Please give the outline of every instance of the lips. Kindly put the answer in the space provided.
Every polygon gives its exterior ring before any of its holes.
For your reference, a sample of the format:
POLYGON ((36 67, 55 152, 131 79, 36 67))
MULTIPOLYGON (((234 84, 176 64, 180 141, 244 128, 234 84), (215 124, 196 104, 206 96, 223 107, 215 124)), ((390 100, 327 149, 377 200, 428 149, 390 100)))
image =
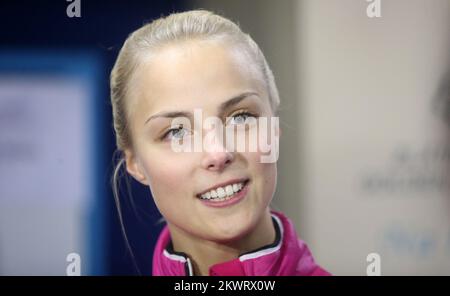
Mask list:
MULTIPOLYGON (((230 196, 228 196, 225 198, 221 197, 217 198, 212 198, 210 199, 206 196, 206 199, 204 198, 205 194, 199 200, 204 206, 211 208, 219 209, 220 208, 228 208, 240 203, 245 199, 248 194, 249 190, 249 186, 250 180, 247 181, 239 184, 244 184, 242 188, 238 191, 230 196)), ((227 185, 228 188, 231 185, 227 185)), ((210 191, 213 192, 214 190, 210 191)), ((218 187, 221 188, 223 187, 218 187)))
POLYGON ((249 178, 236 178, 238 179, 234 179, 221 183, 219 183, 197 194, 196 196, 199 198, 204 194, 211 191, 221 187, 221 188, 225 188, 227 186, 239 183, 247 183, 249 180, 249 178))

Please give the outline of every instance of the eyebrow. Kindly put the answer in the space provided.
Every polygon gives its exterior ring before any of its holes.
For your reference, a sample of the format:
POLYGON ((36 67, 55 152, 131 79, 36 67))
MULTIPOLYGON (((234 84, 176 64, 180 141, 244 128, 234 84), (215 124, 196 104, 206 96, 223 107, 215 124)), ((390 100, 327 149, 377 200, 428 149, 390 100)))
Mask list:
MULTIPOLYGON (((237 104, 243 100, 253 95, 259 96, 256 92, 245 92, 231 98, 224 102, 220 104, 219 109, 218 107, 219 114, 221 114, 227 109, 237 104)), ((168 118, 186 117, 192 119, 192 114, 191 112, 183 111, 167 111, 169 112, 164 112, 158 113, 149 117, 145 122, 144 125, 148 123, 150 120, 161 117, 168 118)))

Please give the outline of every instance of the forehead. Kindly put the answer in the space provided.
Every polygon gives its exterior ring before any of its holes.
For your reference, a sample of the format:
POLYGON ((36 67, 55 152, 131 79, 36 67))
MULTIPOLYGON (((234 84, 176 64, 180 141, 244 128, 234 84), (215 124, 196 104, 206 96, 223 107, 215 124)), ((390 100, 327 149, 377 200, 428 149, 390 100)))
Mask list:
POLYGON ((194 41, 169 45, 161 49, 143 64, 136 78, 135 89, 137 95, 135 103, 139 105, 139 109, 149 111, 159 111, 167 107, 201 108, 208 104, 220 103, 224 99, 243 91, 254 91, 262 94, 264 90, 262 80, 256 66, 243 50, 215 42, 197 42, 194 41))

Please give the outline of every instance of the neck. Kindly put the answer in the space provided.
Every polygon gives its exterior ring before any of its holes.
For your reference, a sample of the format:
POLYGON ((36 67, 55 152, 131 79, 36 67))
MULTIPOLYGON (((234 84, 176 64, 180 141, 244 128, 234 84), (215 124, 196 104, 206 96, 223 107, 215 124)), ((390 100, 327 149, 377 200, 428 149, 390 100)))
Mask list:
POLYGON ((212 265, 231 260, 237 258, 240 254, 254 250, 265 245, 273 243, 275 239, 275 230, 273 226, 271 215, 268 208, 256 226, 249 234, 238 240, 225 243, 220 243, 209 240, 194 238, 179 228, 169 223, 169 228, 171 235, 172 242, 174 250, 178 252, 184 252, 190 257, 194 270, 195 275, 209 275, 209 269, 212 265))

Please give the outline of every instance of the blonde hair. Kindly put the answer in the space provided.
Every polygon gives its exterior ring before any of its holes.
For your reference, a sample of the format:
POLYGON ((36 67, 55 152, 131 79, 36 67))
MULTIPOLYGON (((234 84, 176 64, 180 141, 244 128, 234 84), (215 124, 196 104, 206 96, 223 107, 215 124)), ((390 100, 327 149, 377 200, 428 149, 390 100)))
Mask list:
MULTIPOLYGON (((153 21, 143 26, 129 35, 120 51, 110 76, 111 101, 113 116, 113 120, 117 149, 120 155, 115 167, 112 178, 113 192, 122 228, 127 244, 128 249, 132 252, 127 240, 120 208, 118 188, 118 180, 121 166, 125 163, 123 156, 123 151, 132 147, 131 133, 128 126, 129 118, 129 113, 126 102, 130 92, 129 86, 138 67, 144 59, 166 45, 189 40, 216 41, 222 41, 243 50, 252 61, 259 71, 266 87, 271 108, 276 114, 280 103, 278 91, 272 72, 261 50, 251 37, 240 29, 238 25, 223 17, 206 10, 194 10, 171 14, 153 21)), ((129 182, 126 187, 129 188, 129 182)))

